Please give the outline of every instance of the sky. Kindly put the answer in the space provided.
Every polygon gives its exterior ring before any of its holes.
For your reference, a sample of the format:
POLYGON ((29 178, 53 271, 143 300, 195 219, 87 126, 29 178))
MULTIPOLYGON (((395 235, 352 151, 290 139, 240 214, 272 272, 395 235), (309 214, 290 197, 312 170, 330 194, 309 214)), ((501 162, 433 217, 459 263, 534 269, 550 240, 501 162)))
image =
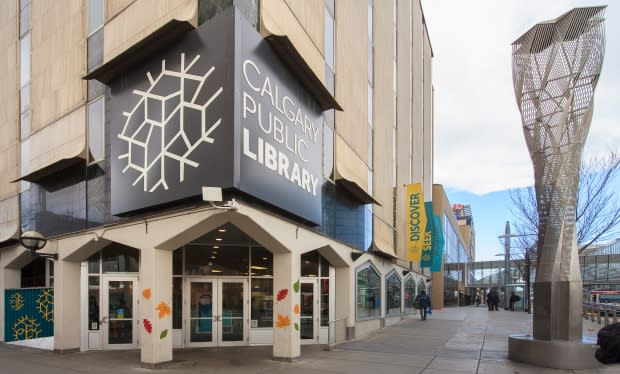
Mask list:
MULTIPOLYGON (((555 18, 575 7, 606 5, 603 1, 553 0, 421 0, 434 55, 432 69, 433 84, 435 89, 435 147, 434 182, 443 185, 451 203, 471 204, 476 233, 476 260, 500 259, 494 255, 503 251, 499 237, 504 231, 506 221, 513 221, 509 190, 533 185, 533 167, 524 139, 521 122, 512 84, 511 43, 537 23, 555 18)), ((610 1, 605 13, 606 47, 601 75, 594 97, 594 115, 583 155, 586 160, 620 147, 620 111, 617 107, 620 102, 617 95, 620 90, 620 1, 610 1)))

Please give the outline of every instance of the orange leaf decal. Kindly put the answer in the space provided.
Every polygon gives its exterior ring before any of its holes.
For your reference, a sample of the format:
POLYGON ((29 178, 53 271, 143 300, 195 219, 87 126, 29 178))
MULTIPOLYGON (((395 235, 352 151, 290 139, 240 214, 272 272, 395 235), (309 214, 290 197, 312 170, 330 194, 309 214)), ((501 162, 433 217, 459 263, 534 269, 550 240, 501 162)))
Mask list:
POLYGON ((172 312, 172 311, 169 305, 162 301, 161 301, 155 309, 157 310, 159 319, 161 319, 165 317, 166 316, 170 316, 172 312))
POLYGON ((284 315, 278 314, 277 316, 276 327, 279 328, 283 328, 287 327, 291 325, 291 321, 289 317, 284 315))
POLYGON ((293 310, 295 315, 299 315, 300 313, 300 308, 299 304, 295 304, 293 310))
POLYGON ((143 297, 148 300, 149 299, 150 299, 152 292, 151 294, 151 289, 149 288, 145 289, 144 289, 142 293, 143 297))

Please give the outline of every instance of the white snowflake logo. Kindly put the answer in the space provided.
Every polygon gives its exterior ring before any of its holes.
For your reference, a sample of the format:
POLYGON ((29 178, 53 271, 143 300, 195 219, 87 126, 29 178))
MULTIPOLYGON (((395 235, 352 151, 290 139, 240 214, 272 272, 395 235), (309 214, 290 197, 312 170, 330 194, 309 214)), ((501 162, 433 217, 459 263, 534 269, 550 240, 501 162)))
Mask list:
POLYGON ((214 139, 209 135, 221 124, 221 118, 208 126, 206 122, 206 110, 223 91, 221 85, 208 99, 204 91, 206 81, 215 69, 214 65, 203 75, 191 74, 190 70, 200 58, 199 54, 186 66, 184 53, 182 53, 180 71, 166 70, 166 59, 162 60, 161 73, 154 80, 150 72, 146 74, 151 85, 146 92, 136 90, 132 92, 141 98, 130 112, 122 113, 127 118, 118 138, 126 142, 128 146, 127 153, 121 154, 117 158, 127 160, 127 165, 122 169, 123 173, 131 169, 137 171, 138 175, 131 185, 135 186, 141 181, 145 192, 153 192, 160 186, 167 190, 165 167, 171 162, 178 163, 180 184, 184 181, 186 165, 197 168, 200 164, 189 156, 203 143, 213 143, 214 139))

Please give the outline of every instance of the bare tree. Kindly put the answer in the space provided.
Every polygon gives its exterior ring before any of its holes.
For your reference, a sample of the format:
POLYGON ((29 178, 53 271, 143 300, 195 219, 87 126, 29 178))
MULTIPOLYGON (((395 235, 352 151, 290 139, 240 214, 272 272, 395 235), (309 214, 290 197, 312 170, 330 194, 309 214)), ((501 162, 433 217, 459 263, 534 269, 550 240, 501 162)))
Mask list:
MULTIPOLYGON (((620 155, 612 150, 606 157, 595 158, 588 162, 583 162, 581 166, 576 217, 576 222, 578 253, 582 253, 594 243, 609 240, 617 236, 620 232, 620 204, 616 195, 615 186, 616 179, 620 173, 620 155)), ((513 207, 512 212, 518 220, 514 224, 517 233, 524 236, 517 236, 518 248, 534 248, 533 253, 529 254, 535 256, 539 220, 534 186, 510 191, 513 207)))
MULTIPOLYGON (((576 222, 578 253, 581 254, 596 242, 606 241, 618 236, 620 229, 620 204, 616 195, 615 185, 616 179, 620 173, 620 155, 613 150, 605 157, 595 158, 588 162, 582 162, 580 173, 580 179, 576 217, 576 222)), ((521 260, 514 262, 526 283, 528 312, 532 313, 529 301, 530 282, 536 272, 538 229, 539 219, 534 186, 525 188, 513 190, 510 193, 513 204, 512 214, 518 219, 513 225, 517 234, 513 239, 517 242, 511 247, 516 249, 515 256, 521 260)))

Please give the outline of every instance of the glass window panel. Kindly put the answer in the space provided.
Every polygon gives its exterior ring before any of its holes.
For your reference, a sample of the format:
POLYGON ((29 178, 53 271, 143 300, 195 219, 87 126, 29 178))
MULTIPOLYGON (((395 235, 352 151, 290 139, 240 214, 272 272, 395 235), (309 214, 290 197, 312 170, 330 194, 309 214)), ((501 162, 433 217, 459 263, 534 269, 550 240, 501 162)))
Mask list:
POLYGON ((20 9, 24 9, 26 6, 30 5, 31 1, 29 0, 20 0, 20 9))
POLYGON ((243 16, 251 23, 254 28, 258 29, 259 24, 258 20, 259 6, 259 0, 235 0, 234 4, 240 11, 243 16))
POLYGON ((334 66, 334 21, 328 9, 326 7, 325 12, 325 59, 327 63, 333 71, 335 71, 334 66))
POLYGON ((322 191, 323 195, 322 204, 322 224, 320 228, 319 226, 319 231, 331 237, 335 237, 335 188, 334 184, 330 181, 324 180, 322 191))
POLYGON ((182 291, 183 277, 173 277, 172 302, 172 329, 182 329, 182 312, 183 304, 182 295, 182 291))
POLYGON ((357 299, 356 302, 356 319, 363 319, 379 317, 380 315, 381 297, 381 284, 379 275, 370 265, 365 268, 357 271, 356 290, 357 299))
POLYGON ((370 126, 368 126, 368 134, 367 151, 368 165, 369 169, 373 169, 373 161, 374 163, 373 156, 373 145, 374 141, 373 134, 373 128, 370 126))
POLYGON ((179 248, 173 252, 173 275, 182 275, 183 273, 182 261, 183 259, 183 248, 179 248))
POLYGON ((199 24, 202 24, 221 12, 226 9, 233 5, 233 0, 199 0, 199 7, 198 5, 199 13, 199 24))
POLYGON ((100 320, 99 316, 100 308, 100 276, 88 276, 88 286, 89 302, 88 311, 89 315, 88 330, 99 330, 100 328, 99 324, 100 320))
POLYGON ((104 135, 104 102, 103 98, 101 98, 88 104, 88 135, 89 157, 89 162, 99 161, 103 159, 105 154, 104 135))
POLYGON ((334 73, 329 65, 326 63, 325 75, 326 87, 329 92, 332 96, 335 96, 335 77, 334 73))
POLYGON ((96 80, 92 79, 87 82, 88 100, 91 101, 96 98, 105 94, 105 90, 106 86, 102 83, 96 80))
POLYGON ((368 65, 368 82, 373 85, 374 79, 374 71, 373 50, 373 45, 371 40, 369 40, 368 43, 367 59, 368 65))
POLYGON ((21 88, 20 93, 20 113, 24 113, 30 109, 30 84, 27 84, 21 88))
POLYGON ((190 342, 211 342, 213 339, 212 333, 213 313, 212 303, 213 297, 213 290, 212 283, 208 282, 191 282, 190 291, 190 342))
POLYGON ((414 302, 416 296, 415 283, 412 277, 408 277, 405 281, 404 296, 404 301, 405 313, 415 313, 414 302))
POLYGON ((221 317, 222 339, 224 341, 242 341, 244 336, 244 315, 243 311, 244 295, 244 288, 242 282, 223 282, 222 285, 221 301, 222 313, 221 317))
POLYGON ((216 276, 233 275, 248 275, 249 261, 249 250, 248 246, 229 246, 195 245, 189 245, 185 247, 185 269, 186 275, 212 275, 216 276))
POLYGON ((610 260, 609 267, 609 281, 616 281, 620 280, 620 255, 616 254, 609 256, 610 260))
POLYGON ((372 1, 368 1, 368 18, 367 22, 368 24, 368 40, 371 41, 373 40, 373 6, 372 1))
POLYGON ((92 34, 96 30, 103 25, 104 21, 104 0, 88 0, 88 35, 92 34))
POLYGON ((314 339, 314 314, 313 306, 314 296, 314 283, 301 283, 300 296, 300 339, 314 339))
POLYGON ((250 267, 252 276, 269 276, 273 275, 273 254, 264 248, 262 247, 255 246, 251 248, 252 262, 250 267))
POLYGON ((328 9, 333 16, 335 13, 335 4, 334 0, 326 0, 325 2, 328 9))
POLYGON ((21 281, 21 288, 38 287, 46 287, 45 270, 46 263, 46 259, 40 257, 35 259, 21 269, 20 275, 21 281))
POLYGON ((22 140, 26 139, 30 134, 31 130, 31 113, 29 110, 20 114, 20 135, 22 140))
POLYGON ((327 260, 327 259, 322 256, 320 256, 320 276, 323 277, 329 277, 329 270, 330 264, 327 260))
POLYGON ((103 249, 102 253, 103 261, 103 273, 122 272, 139 272, 139 250, 134 248, 115 243, 103 249))
POLYGON ((30 50, 31 42, 31 34, 29 33, 20 40, 20 87, 24 86, 30 82, 30 60, 31 48, 30 50))
POLYGON ((333 130, 326 124, 324 124, 323 129, 323 137, 324 135, 323 144, 323 176, 328 179, 331 179, 332 177, 334 166, 334 139, 333 130))
POLYGON ((86 201, 87 223, 88 227, 94 227, 103 225, 105 218, 105 187, 106 189, 104 162, 90 165, 87 168, 86 193, 86 201))
POLYGON ((30 30, 30 4, 27 4, 25 7, 20 10, 20 37, 21 37, 27 32, 30 30))
POLYGON ((388 315, 400 314, 401 290, 401 281, 395 273, 393 273, 386 278, 386 311, 388 315))
POLYGON ((262 327, 273 328, 273 280, 271 279, 252 278, 251 283, 251 327, 262 327))
POLYGON ((89 73, 102 65, 103 61, 104 32, 103 27, 89 37, 87 41, 87 66, 89 73))
POLYGON ((368 99, 367 103, 368 119, 368 123, 371 128, 373 125, 373 89, 370 83, 368 85, 368 99))
POLYGON ((320 326, 329 326, 329 279, 320 279, 320 285, 321 289, 320 290, 320 326))
POLYGON ((99 274, 100 272, 100 252, 97 253, 88 258, 88 270, 89 274, 99 274))
POLYGON ((306 277, 317 277, 319 274, 319 253, 316 251, 310 251, 312 252, 305 253, 301 255, 301 276, 306 277))

